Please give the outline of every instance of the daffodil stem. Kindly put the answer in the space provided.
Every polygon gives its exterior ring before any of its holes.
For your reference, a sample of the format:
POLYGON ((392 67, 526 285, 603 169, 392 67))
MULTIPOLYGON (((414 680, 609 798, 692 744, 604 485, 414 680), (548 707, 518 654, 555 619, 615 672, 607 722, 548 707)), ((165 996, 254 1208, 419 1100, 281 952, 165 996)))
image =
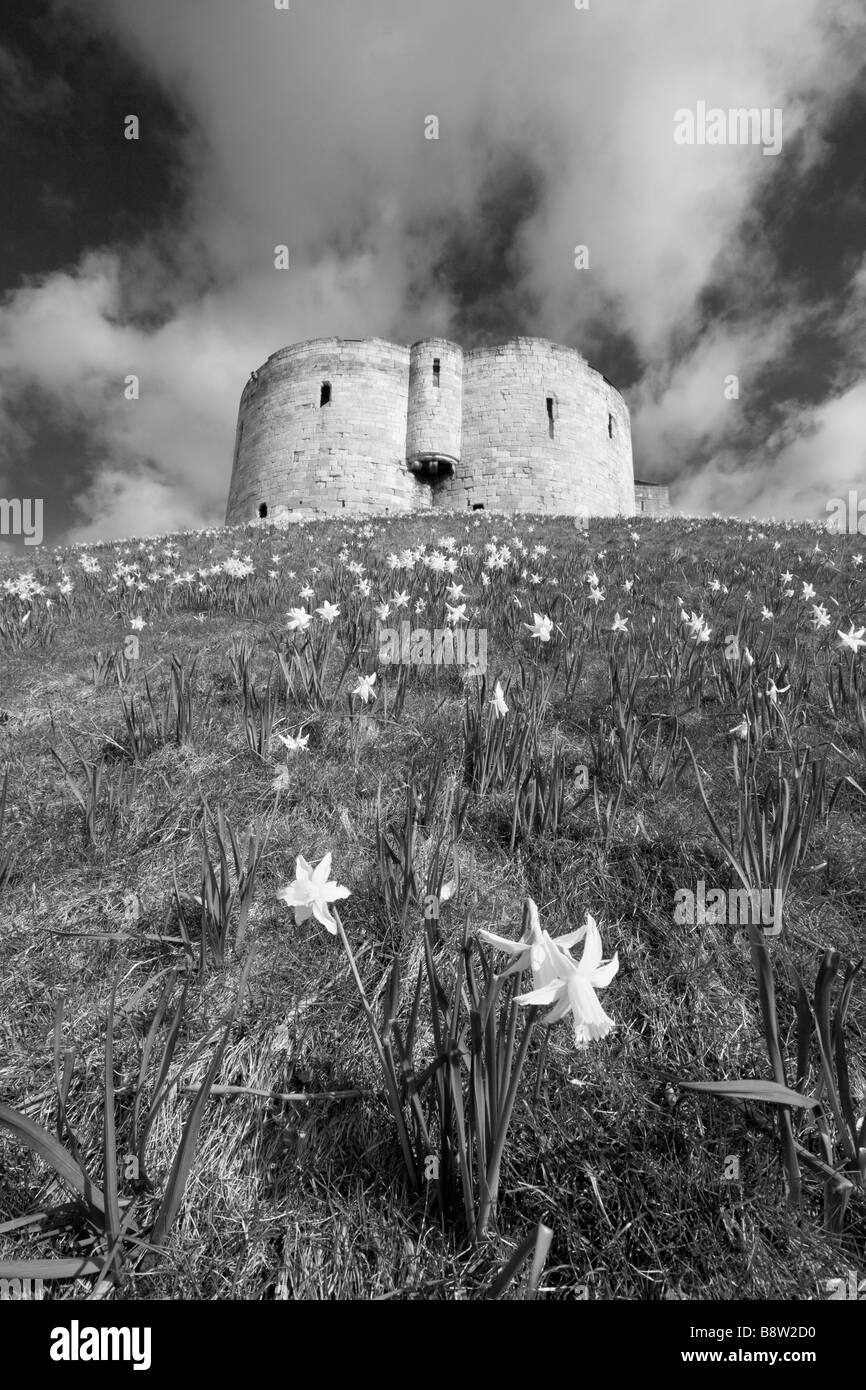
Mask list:
POLYGON ((336 909, 332 908, 332 912, 343 948, 346 953, 372 1038, 382 1070, 391 1110, 397 1125, 402 1154, 413 1190, 417 1191, 420 1186, 417 1167, 406 1127, 392 1063, 385 1052, 373 1014, 368 1002, 352 951, 336 909))
POLYGON ((497 1202, 501 1165, 508 1130, 522 1070, 536 1019, 536 1010, 532 1009, 527 1018, 516 1059, 513 1066, 509 1085, 500 1116, 492 1153, 488 1163, 476 1230, 476 1238, 481 1239, 486 1233, 487 1226, 497 1202))

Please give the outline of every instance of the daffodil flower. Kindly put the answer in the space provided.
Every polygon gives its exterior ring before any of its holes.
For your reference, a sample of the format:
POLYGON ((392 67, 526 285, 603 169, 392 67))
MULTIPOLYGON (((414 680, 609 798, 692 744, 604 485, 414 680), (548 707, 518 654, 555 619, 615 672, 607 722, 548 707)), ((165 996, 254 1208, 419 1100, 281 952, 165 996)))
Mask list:
POLYGON ((553 624, 551 619, 536 612, 533 612, 533 624, 523 624, 530 632, 532 636, 538 638, 543 642, 549 642, 553 624))
POLYGON ((376 672, 369 675, 364 675, 359 677, 358 683, 352 692, 353 695, 358 696, 366 705, 374 696, 373 687, 377 679, 376 672))
POLYGON ((289 735, 285 736, 276 732, 276 737, 282 742, 289 752, 296 752, 306 749, 309 741, 309 734, 305 735, 300 732, 296 738, 289 735))
POLYGON ((314 869, 300 854, 296 860, 296 880, 277 892, 277 897, 287 905, 294 908, 296 925, 300 925, 312 916, 324 926, 333 935, 337 935, 337 926, 329 910, 329 904, 346 898, 351 894, 349 889, 329 880, 332 856, 329 851, 314 869))
POLYGON ((311 615, 303 608, 294 608, 289 611, 289 616, 288 627, 290 631, 306 631, 310 624, 311 620, 311 615))
POLYGON ((602 1009, 594 990, 607 986, 619 969, 618 955, 603 963, 601 937, 594 918, 588 913, 584 926, 573 932, 554 938, 541 929, 536 904, 529 898, 530 925, 528 941, 515 942, 484 930, 478 935, 492 946, 516 957, 504 976, 532 967, 534 990, 516 997, 516 1002, 526 1005, 554 1005, 541 1021, 551 1025, 572 1013, 576 1047, 586 1047, 589 1042, 603 1038, 616 1025, 602 1009), (571 948, 584 937, 585 943, 581 961, 575 962, 570 954, 571 948))
POLYGON ((494 707, 494 712, 496 717, 504 717, 508 712, 509 708, 505 700, 501 682, 497 680, 494 687, 493 695, 490 700, 494 707))

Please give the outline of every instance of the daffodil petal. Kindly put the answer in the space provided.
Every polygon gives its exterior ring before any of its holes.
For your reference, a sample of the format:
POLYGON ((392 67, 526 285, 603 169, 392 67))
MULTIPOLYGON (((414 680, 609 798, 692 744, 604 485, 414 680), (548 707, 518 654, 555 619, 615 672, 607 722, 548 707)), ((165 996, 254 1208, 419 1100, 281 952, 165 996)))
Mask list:
POLYGON ((561 980, 552 982, 522 995, 516 996, 515 1002, 522 1004, 537 1005, 548 1005, 558 998, 562 990, 563 983, 561 980))
POLYGON ((316 902, 313 906, 312 911, 315 917, 331 934, 336 935, 337 931, 336 923, 325 905, 320 902, 316 902))
POLYGON ((318 890, 316 895, 319 900, 329 903, 338 900, 342 900, 350 896, 350 890, 346 887, 335 883, 333 884, 326 884, 318 890))
POLYGON ((586 924, 586 936, 584 950, 578 967, 582 975, 586 975, 596 970, 601 964, 603 953, 601 936, 594 918, 588 914, 586 924))
POLYGON ((584 926, 572 932, 551 938, 556 946, 564 950, 569 950, 585 937, 587 929, 585 925, 584 926))
POLYGON ((602 988, 607 986, 617 973, 619 968, 618 953, 615 953, 614 957, 608 962, 598 967, 591 975, 591 983, 594 988, 602 988))
POLYGON ((326 883, 330 874, 332 855, 329 850, 314 871, 312 875, 313 879, 317 884, 326 883))
POLYGON ((516 942, 511 939, 501 937, 496 934, 485 929, 479 929, 477 934, 485 943, 514 955, 526 953, 529 949, 526 942, 516 942))

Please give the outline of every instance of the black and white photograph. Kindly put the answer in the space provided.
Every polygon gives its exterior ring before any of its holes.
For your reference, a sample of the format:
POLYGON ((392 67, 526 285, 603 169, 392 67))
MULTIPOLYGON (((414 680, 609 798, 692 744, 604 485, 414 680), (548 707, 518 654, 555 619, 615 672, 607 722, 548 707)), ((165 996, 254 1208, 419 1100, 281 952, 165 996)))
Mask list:
POLYGON ((865 0, 4 0, 0 34, 0 1329, 15 1330, 24 1374, 223 1372, 278 1365, 275 1339, 300 1326, 263 1303, 566 1302, 623 1371, 730 1362, 843 1366, 850 1316, 817 1305, 866 1300, 866 14, 865 0), (239 1310, 228 1347, 221 1303, 239 1310))

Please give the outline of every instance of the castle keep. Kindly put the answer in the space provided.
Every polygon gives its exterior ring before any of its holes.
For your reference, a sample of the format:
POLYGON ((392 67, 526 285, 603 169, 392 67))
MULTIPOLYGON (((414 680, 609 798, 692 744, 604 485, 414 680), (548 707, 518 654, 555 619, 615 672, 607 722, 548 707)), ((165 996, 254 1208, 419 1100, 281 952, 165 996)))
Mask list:
POLYGON ((254 518, 351 512, 418 511, 432 508, 603 515, 632 514, 636 511, 629 413, 619 392, 575 350, 543 339, 518 337, 500 346, 466 351, 447 339, 423 339, 409 347, 375 339, 319 339, 292 345, 273 354, 249 379, 241 396, 226 524, 242 523, 254 518))

